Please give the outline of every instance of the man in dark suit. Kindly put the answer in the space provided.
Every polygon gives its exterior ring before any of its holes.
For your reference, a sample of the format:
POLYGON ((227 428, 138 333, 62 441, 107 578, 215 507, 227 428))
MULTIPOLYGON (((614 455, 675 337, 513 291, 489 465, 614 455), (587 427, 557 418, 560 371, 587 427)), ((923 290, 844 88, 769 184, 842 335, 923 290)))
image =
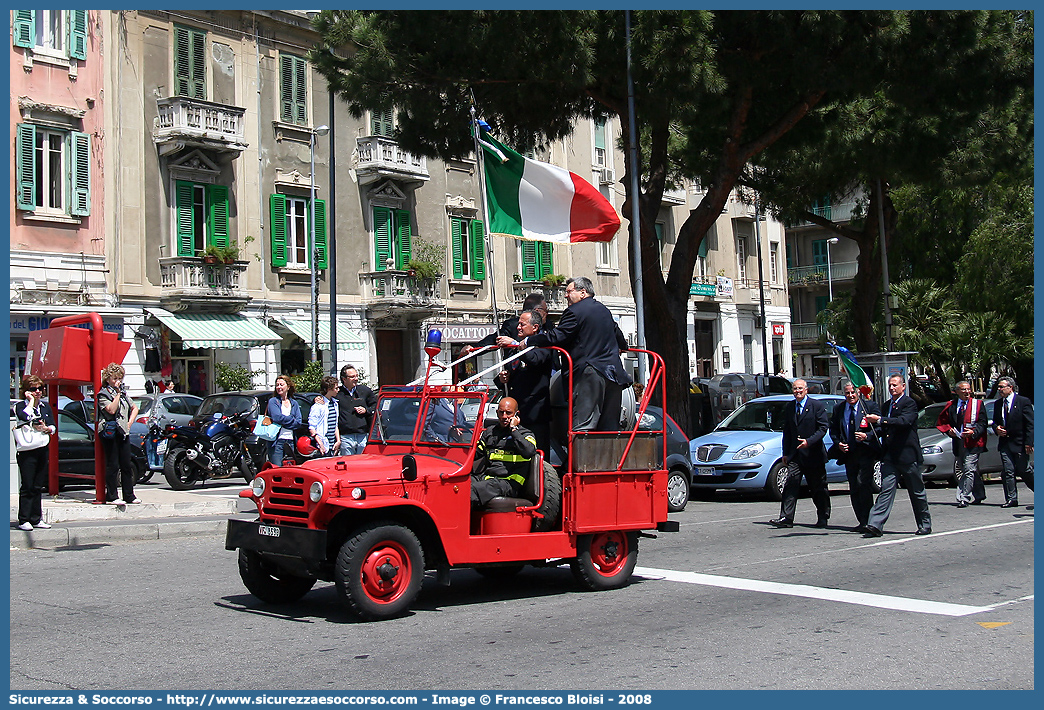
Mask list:
POLYGON ((919 470, 923 460, 917 429, 917 406, 915 401, 905 393, 906 386, 902 376, 894 375, 887 380, 891 398, 885 406, 885 415, 867 414, 866 418, 872 424, 879 425, 883 436, 882 489, 871 511, 864 537, 880 537, 893 505, 899 476, 903 477, 904 484, 908 492, 917 524, 916 535, 926 535, 932 532, 930 514, 923 479, 919 470))
POLYGON ((554 329, 547 329, 521 340, 521 346, 531 345, 541 347, 552 345, 564 348, 573 360, 573 430, 578 431, 619 431, 623 388, 632 384, 632 379, 623 368, 619 352, 627 349, 626 340, 608 308, 594 299, 594 285, 585 276, 567 279, 565 294, 570 303, 554 329))
POLYGON ((780 517, 768 522, 778 528, 793 528, 797 499, 803 475, 808 484, 817 512, 816 528, 826 528, 830 514, 830 500, 825 471, 826 451, 823 441, 828 429, 828 418, 823 404, 808 397, 806 380, 796 379, 792 387, 794 401, 787 404, 784 410, 782 463, 788 468, 787 480, 783 490, 780 517))
MULTIPOLYGON (((482 339, 474 343, 464 345, 459 352, 461 356, 466 355, 473 350, 496 344, 498 338, 505 337, 516 338, 517 330, 520 316, 511 316, 501 324, 499 331, 489 334, 482 339)), ((535 310, 539 312, 546 326, 547 323, 548 308, 544 294, 538 291, 534 291, 527 295, 522 304, 522 311, 535 310)))
POLYGON ((845 466, 853 509, 858 522, 852 532, 866 532, 866 526, 873 503, 873 481, 875 464, 880 459, 881 443, 877 432, 866 418, 867 414, 880 414, 880 407, 871 400, 864 400, 853 383, 845 382, 842 389, 846 404, 835 406, 831 416, 830 427, 831 438, 839 453, 837 461, 845 466))
MULTIPOLYGON (((506 365, 497 377, 498 385, 518 401, 518 415, 522 424, 536 435, 537 447, 547 456, 550 452, 550 437, 552 413, 550 399, 550 383, 554 358, 554 350, 534 348, 506 365)), ((535 310, 527 310, 520 314, 517 335, 519 340, 540 333, 544 321, 540 313, 535 310)), ((515 347, 518 343, 517 339, 499 336, 496 344, 502 347, 515 347)))
POLYGON ((987 417, 986 408, 981 401, 972 397, 972 387, 968 381, 959 381, 955 389, 957 398, 947 404, 938 416, 936 427, 939 431, 951 437, 956 466, 958 485, 956 497, 958 508, 964 508, 971 504, 979 504, 986 496, 984 486, 978 471, 979 454, 986 451, 987 435, 987 417))
POLYGON ((1011 377, 1002 377, 998 382, 998 390, 1001 396, 995 404, 993 421, 995 433, 999 436, 998 450, 1000 454, 1003 468, 1002 478, 1005 500, 1003 508, 1016 507, 1018 503, 1016 476, 1020 477, 1029 489, 1033 492, 1033 470, 1029 458, 1033 451, 1033 403, 1026 397, 1016 394, 1016 384, 1011 377))

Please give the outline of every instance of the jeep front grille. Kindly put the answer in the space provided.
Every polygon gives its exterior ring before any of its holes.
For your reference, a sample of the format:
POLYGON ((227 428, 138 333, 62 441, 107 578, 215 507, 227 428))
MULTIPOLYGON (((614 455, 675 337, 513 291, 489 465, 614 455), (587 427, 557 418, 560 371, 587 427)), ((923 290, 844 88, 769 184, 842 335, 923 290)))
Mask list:
POLYGON ((262 501, 263 506, 261 517, 263 521, 277 524, 298 525, 305 525, 309 514, 308 506, 310 502, 308 498, 308 490, 312 482, 300 474, 290 475, 281 474, 272 476, 269 490, 265 495, 262 501))

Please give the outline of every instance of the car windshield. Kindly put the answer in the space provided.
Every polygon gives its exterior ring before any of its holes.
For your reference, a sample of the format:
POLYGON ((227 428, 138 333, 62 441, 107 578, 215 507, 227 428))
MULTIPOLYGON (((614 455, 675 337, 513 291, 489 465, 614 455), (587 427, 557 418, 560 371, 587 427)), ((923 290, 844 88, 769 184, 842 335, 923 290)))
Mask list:
POLYGON ((931 429, 935 428, 939 416, 942 410, 947 404, 944 403, 936 403, 928 406, 918 414, 917 425, 918 429, 931 429))
POLYGON ((759 400, 753 400, 744 404, 720 423, 716 430, 741 431, 757 430, 764 431, 782 431, 784 409, 789 401, 785 400, 765 401, 759 400))
POLYGON ((220 395, 206 398, 203 402, 198 411, 196 416, 211 416, 216 413, 221 414, 230 414, 246 412, 250 411, 254 406, 256 401, 254 397, 241 395, 220 395))
MULTIPOLYGON (((425 423, 421 433, 420 442, 441 445, 465 444, 470 445, 477 418, 481 412, 482 392, 459 392, 452 395, 436 395, 429 400, 425 423)), ((411 442, 421 404, 421 393, 397 393, 390 395, 383 395, 378 404, 378 415, 375 419, 370 435, 370 442, 411 442)))

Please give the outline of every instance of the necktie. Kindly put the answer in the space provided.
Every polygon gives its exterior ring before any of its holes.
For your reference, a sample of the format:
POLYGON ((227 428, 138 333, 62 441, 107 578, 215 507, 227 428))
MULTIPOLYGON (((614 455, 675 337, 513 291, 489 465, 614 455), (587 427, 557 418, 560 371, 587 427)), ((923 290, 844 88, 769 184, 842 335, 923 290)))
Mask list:
POLYGON ((957 410, 957 420, 956 418, 957 423, 963 423, 963 416, 964 412, 965 404, 962 399, 959 403, 957 410))
POLYGON ((848 437, 850 441, 854 439, 855 419, 855 407, 850 405, 849 407, 848 430, 848 437))
POLYGON ((1009 400, 1005 397, 1003 408, 1003 417, 1004 427, 1007 423, 1007 418, 1009 411, 1009 400))

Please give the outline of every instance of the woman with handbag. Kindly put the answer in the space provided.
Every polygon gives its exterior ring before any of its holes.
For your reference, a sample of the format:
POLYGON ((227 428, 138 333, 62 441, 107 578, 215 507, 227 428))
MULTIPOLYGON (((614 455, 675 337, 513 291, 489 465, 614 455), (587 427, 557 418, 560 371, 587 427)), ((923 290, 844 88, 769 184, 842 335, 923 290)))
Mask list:
POLYGON ((42 404, 43 381, 35 375, 26 375, 22 380, 21 388, 25 401, 16 404, 14 408, 21 432, 16 432, 16 455, 20 476, 18 520, 18 529, 31 532, 34 528, 47 529, 52 526, 42 520, 42 494, 48 483, 49 436, 57 431, 49 405, 42 404))
POLYGON ((281 466, 284 456, 288 454, 293 458, 294 430, 302 425, 302 415, 299 403, 293 397, 296 388, 288 375, 281 374, 276 378, 273 397, 269 398, 265 416, 262 423, 266 425, 278 425, 280 429, 274 440, 269 443, 268 448, 269 460, 273 466, 281 466))
POLYGON ((135 472, 132 464, 129 438, 130 424, 137 416, 138 406, 129 399, 123 386, 124 368, 113 361, 102 372, 103 387, 96 400, 101 414, 98 431, 102 439, 106 463, 106 501, 115 505, 136 504, 142 503, 134 494, 135 472), (120 496, 120 480, 122 476, 123 499, 120 496))

